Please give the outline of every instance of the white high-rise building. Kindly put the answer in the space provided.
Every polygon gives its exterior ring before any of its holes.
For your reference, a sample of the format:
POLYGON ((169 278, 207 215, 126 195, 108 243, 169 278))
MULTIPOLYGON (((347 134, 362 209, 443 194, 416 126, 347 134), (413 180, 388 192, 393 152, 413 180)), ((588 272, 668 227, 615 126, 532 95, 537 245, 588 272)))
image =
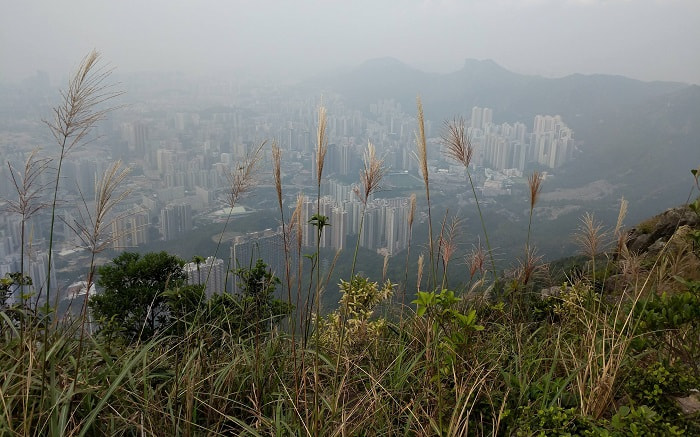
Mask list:
POLYGON ((474 129, 481 129, 482 127, 482 108, 474 106, 472 109, 470 126, 474 129))
POLYGON ((224 260, 210 256, 202 263, 198 264, 194 262, 187 263, 183 268, 187 275, 187 283, 191 285, 205 285, 205 292, 207 296, 211 296, 215 293, 222 293, 226 291, 225 286, 226 267, 224 260))
POLYGON ((192 208, 190 204, 183 203, 179 204, 171 204, 162 209, 160 213, 160 226, 163 239, 167 241, 179 238, 180 237, 192 229, 192 208))
MULTIPOLYGON (((262 259, 272 274, 282 280, 278 291, 286 290, 286 283, 285 279, 286 273, 287 256, 284 249, 284 237, 281 228, 275 230, 269 229, 262 231, 249 233, 243 236, 236 237, 232 243, 230 250, 231 254, 231 268, 234 272, 237 268, 249 268, 254 267, 258 259, 262 259)), ((289 250, 290 274, 295 274, 298 263, 298 259, 294 250, 289 250)), ((236 275, 230 275, 231 290, 238 292, 236 275)), ((296 237, 292 236, 289 241, 294 241, 296 237)))
POLYGON ((485 130, 489 125, 493 123, 493 110, 490 108, 483 108, 482 115, 482 123, 480 127, 485 130))

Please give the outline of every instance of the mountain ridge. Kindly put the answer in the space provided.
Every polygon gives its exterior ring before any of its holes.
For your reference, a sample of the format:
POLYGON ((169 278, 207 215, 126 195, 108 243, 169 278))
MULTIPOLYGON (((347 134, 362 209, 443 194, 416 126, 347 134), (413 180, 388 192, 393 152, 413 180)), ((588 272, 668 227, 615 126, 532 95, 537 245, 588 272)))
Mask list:
POLYGON ((608 74, 575 74, 554 78, 516 73, 508 70, 492 60, 466 59, 462 68, 450 73, 426 73, 394 58, 384 57, 367 61, 340 74, 325 74, 303 84, 306 89, 320 94, 329 91, 339 94, 350 106, 367 111, 370 104, 382 99, 395 99, 409 115, 414 112, 416 95, 421 95, 426 118, 439 125, 442 121, 461 115, 469 118, 473 106, 489 107, 493 109, 495 123, 522 121, 530 126, 536 114, 560 115, 574 131, 582 153, 575 160, 556 171, 567 176, 556 180, 558 186, 577 186, 604 178, 623 188, 616 196, 624 196, 632 201, 659 202, 642 207, 637 213, 642 216, 652 213, 652 206, 663 209, 677 205, 686 191, 688 170, 700 164, 700 86, 678 82, 660 81, 646 81, 608 74))

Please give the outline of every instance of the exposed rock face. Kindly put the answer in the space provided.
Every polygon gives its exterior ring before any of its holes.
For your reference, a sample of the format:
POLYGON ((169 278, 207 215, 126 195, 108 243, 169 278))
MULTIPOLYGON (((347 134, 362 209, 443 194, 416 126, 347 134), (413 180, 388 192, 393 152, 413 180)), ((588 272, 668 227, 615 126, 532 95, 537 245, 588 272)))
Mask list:
POLYGON ((672 397, 676 402, 676 403, 683 413, 687 415, 692 415, 700 412, 700 392, 695 389, 690 392, 688 396, 684 397, 672 397))
POLYGON ((631 252, 652 254, 657 253, 664 245, 676 232, 681 227, 686 226, 696 229, 700 228, 700 217, 687 206, 684 206, 670 209, 659 215, 642 223, 629 231, 627 245, 631 252))

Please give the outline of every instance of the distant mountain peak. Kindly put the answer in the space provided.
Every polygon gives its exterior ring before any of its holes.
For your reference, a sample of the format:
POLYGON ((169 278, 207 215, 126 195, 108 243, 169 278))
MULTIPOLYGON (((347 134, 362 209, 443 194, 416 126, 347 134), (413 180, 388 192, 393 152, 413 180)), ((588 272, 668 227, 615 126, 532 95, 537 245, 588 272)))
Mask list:
POLYGON ((481 60, 469 58, 465 60, 463 70, 471 71, 488 72, 504 72, 513 73, 491 59, 485 59, 481 60))
POLYGON ((365 67, 370 66, 375 67, 389 67, 396 66, 407 67, 407 65, 401 61, 395 58, 390 56, 381 57, 370 59, 361 64, 361 67, 365 67))
POLYGON ((490 59, 481 59, 467 58, 465 61, 465 66, 476 66, 474 65, 485 66, 503 68, 497 63, 494 60, 490 59))

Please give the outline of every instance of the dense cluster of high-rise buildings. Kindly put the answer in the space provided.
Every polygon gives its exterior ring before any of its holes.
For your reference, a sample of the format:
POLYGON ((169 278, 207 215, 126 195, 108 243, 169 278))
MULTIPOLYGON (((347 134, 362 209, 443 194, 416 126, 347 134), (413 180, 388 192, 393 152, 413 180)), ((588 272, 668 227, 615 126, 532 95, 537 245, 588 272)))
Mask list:
POLYGON ((476 159, 476 164, 481 166, 499 170, 514 168, 522 171, 527 164, 535 162, 544 167, 557 168, 572 158, 574 147, 573 131, 563 122, 560 116, 551 116, 539 115, 535 116, 532 131, 528 132, 526 125, 522 122, 493 124, 493 111, 489 108, 473 107, 468 134, 477 152, 476 159))
MULTIPOLYGON (((174 77, 161 79, 150 95, 139 96, 142 101, 110 114, 109 119, 99 127, 100 139, 65 159, 55 229, 55 249, 62 254, 85 244, 74 232, 94 208, 95 181, 102 176, 112 160, 121 159, 133 168, 125 186, 131 193, 113 211, 100 239, 119 251, 149 242, 185 238, 198 221, 219 220, 212 214, 226 206, 227 176, 262 141, 274 139, 283 151, 282 170, 285 188, 285 205, 292 205, 297 194, 315 192, 315 158, 318 101, 314 98, 282 94, 277 88, 240 89, 223 82, 184 85, 174 77)), ((364 108, 350 108, 338 95, 325 96, 324 105, 328 108, 327 133, 329 142, 323 176, 321 201, 306 197, 303 207, 305 223, 317 212, 327 216, 332 224, 322 235, 321 247, 346 248, 349 236, 357 236, 362 222, 361 247, 393 255, 407 247, 407 197, 369 199, 362 221, 363 205, 353 192, 366 143, 371 140, 389 171, 417 175, 415 152, 416 117, 392 99, 381 99, 364 108)), ((474 107, 465 123, 475 152, 472 166, 496 170, 517 169, 521 172, 530 164, 555 169, 572 158, 575 148, 573 133, 559 116, 537 115, 530 130, 524 121, 496 124, 497 114, 490 108, 474 107)), ((15 196, 6 162, 20 169, 27 154, 45 134, 32 131, 36 125, 25 121, 40 119, 35 107, 14 107, 14 126, 30 126, 26 132, 0 132, 0 199, 15 196)), ((20 219, 6 208, 0 208, 0 274, 19 270, 20 248, 17 227, 20 219)), ((38 214, 28 223, 35 259, 31 264, 38 284, 47 258, 48 214, 38 214)), ((458 172, 460 166, 451 166, 439 146, 440 132, 434 121, 424 120, 429 144, 428 158, 431 175, 458 172)), ((244 241, 232 242, 232 259, 223 262, 227 267, 247 263, 255 246, 259 250, 274 243, 276 231, 269 235, 250 236, 244 241)), ((268 176, 272 164, 267 147, 256 186, 271 186, 268 176)), ((258 196, 246 205, 250 208, 273 208, 277 202, 270 196, 258 196)), ((482 179, 483 193, 507 194, 491 178, 482 179)), ((315 246, 315 231, 307 224, 303 238, 306 246, 315 246)), ((268 264, 279 270, 280 260, 271 259, 279 250, 262 251, 268 264)), ((36 99, 46 105, 49 89, 36 99)), ((55 180, 49 171, 41 182, 55 180)), ((43 153, 52 154, 49 144, 43 153)))
POLYGON ((360 246, 372 250, 392 255, 406 248, 408 241, 408 217, 410 206, 408 198, 384 198, 369 200, 366 206, 357 199, 348 199, 340 198, 329 195, 321 198, 319 203, 315 198, 305 197, 303 204, 303 222, 307 223, 304 230, 303 241, 305 246, 312 247, 316 244, 316 228, 310 221, 320 205, 320 214, 328 218, 330 225, 321 233, 320 247, 329 247, 339 250, 346 248, 348 236, 360 236, 360 246))

